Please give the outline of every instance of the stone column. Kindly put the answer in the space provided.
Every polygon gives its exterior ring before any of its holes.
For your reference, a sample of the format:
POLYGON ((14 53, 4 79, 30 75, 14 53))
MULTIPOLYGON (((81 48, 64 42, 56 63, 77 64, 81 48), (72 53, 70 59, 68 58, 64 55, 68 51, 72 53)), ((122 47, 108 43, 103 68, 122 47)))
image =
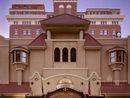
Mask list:
POLYGON ((20 69, 15 71, 17 72, 17 84, 20 85, 22 84, 22 70, 20 69))
POLYGON ((68 51, 68 62, 71 62, 71 53, 69 48, 68 51))
POLYGON ((24 73, 22 73, 26 67, 26 65, 22 64, 15 64, 16 72, 16 74, 17 78, 16 76, 17 80, 17 84, 20 85, 22 84, 22 76, 23 78, 22 74, 24 73))
POLYGON ((80 30, 79 35, 79 39, 82 40, 83 38, 83 32, 84 34, 83 30, 80 30))
POLYGON ((114 75, 114 79, 115 85, 119 85, 120 81, 120 73, 121 69, 119 68, 115 68, 114 70, 113 68, 114 75))
POLYGON ((50 40, 51 38, 51 31, 49 30, 47 30, 47 39, 50 40))
POLYGON ((62 52, 63 49, 60 49, 60 62, 62 62, 63 53, 62 52))

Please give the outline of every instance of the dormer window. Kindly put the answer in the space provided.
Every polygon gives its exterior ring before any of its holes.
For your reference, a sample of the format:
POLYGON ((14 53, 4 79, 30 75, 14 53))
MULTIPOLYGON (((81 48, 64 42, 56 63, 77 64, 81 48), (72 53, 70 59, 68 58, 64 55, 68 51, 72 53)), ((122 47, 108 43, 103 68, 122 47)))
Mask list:
POLYGON ((120 47, 115 47, 109 50, 109 62, 110 64, 117 63, 126 63, 126 50, 124 48, 120 47))
POLYGON ((12 63, 21 63, 28 64, 28 51, 21 48, 14 48, 11 52, 12 55, 11 60, 12 58, 12 63))

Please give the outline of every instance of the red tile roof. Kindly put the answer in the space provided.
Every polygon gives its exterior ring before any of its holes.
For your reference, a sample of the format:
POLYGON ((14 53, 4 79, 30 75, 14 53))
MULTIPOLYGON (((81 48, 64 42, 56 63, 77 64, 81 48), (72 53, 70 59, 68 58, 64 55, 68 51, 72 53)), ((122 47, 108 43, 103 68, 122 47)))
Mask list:
POLYGON ((43 33, 41 34, 28 45, 32 47, 39 46, 46 46, 45 39, 45 34, 43 33))
POLYGON ((7 84, 0 84, 0 93, 28 93, 32 90, 31 89, 29 85, 29 83, 24 83, 20 86, 16 84, 18 83, 11 83, 7 84))
POLYGON ((59 25, 64 24, 76 24, 74 25, 79 24, 85 24, 89 25, 90 23, 91 22, 85 19, 83 19, 79 17, 73 15, 67 14, 60 14, 62 15, 58 15, 47 19, 41 21, 41 24, 61 24, 59 25))
POLYGON ((84 46, 87 47, 101 47, 102 45, 94 38, 89 34, 87 32, 85 35, 85 41, 84 46))
POLYGON ((130 84, 126 83, 120 83, 119 87, 118 85, 117 87, 114 83, 108 82, 110 83, 103 82, 101 88, 101 92, 104 93, 110 93, 108 94, 112 93, 110 94, 114 93, 112 94, 118 94, 118 93, 122 94, 123 92, 123 94, 128 93, 130 94, 130 84))

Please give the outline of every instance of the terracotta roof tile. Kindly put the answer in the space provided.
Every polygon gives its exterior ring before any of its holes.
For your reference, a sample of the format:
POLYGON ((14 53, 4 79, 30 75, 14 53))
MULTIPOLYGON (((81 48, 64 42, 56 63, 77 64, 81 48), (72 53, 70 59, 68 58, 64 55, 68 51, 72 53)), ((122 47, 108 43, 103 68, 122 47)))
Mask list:
POLYGON ((87 32, 85 35, 85 41, 84 46, 87 47, 101 47, 102 45, 94 38, 89 34, 87 32))
POLYGON ((104 93, 111 93, 115 94, 116 93, 121 93, 119 94, 124 93, 130 93, 130 84, 126 83, 120 83, 119 87, 118 85, 117 87, 114 83, 110 82, 109 83, 103 82, 101 88, 101 92, 104 93))
POLYGON ((41 34, 28 45, 33 47, 34 46, 46 46, 45 39, 45 34, 43 33, 41 34))
POLYGON ((85 19, 83 19, 79 17, 73 15, 67 14, 60 14, 62 15, 58 15, 47 19, 41 21, 41 24, 88 24, 89 26, 90 23, 91 22, 85 19))
POLYGON ((16 84, 18 83, 11 83, 7 84, 0 84, 0 93, 28 93, 32 90, 31 89, 29 85, 29 83, 24 83, 20 86, 16 84))

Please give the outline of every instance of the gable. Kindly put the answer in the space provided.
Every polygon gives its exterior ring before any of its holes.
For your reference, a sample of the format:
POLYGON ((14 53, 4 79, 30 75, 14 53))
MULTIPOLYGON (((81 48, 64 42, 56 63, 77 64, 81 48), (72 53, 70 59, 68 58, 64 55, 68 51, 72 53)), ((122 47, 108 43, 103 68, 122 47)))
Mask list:
POLYGON ((101 48, 102 45, 94 38, 89 34, 87 32, 85 35, 85 41, 84 45, 86 49, 91 48, 101 48))
POLYGON ((45 38, 45 34, 43 33, 41 34, 28 45, 30 49, 31 47, 31 49, 34 48, 45 48, 46 46, 45 38))
POLYGON ((90 23, 91 22, 85 19, 83 19, 79 17, 73 15, 67 14, 62 14, 60 15, 59 15, 52 17, 48 19, 43 20, 42 19, 41 24, 61 24, 59 25, 64 24, 85 24, 89 25, 90 23))

